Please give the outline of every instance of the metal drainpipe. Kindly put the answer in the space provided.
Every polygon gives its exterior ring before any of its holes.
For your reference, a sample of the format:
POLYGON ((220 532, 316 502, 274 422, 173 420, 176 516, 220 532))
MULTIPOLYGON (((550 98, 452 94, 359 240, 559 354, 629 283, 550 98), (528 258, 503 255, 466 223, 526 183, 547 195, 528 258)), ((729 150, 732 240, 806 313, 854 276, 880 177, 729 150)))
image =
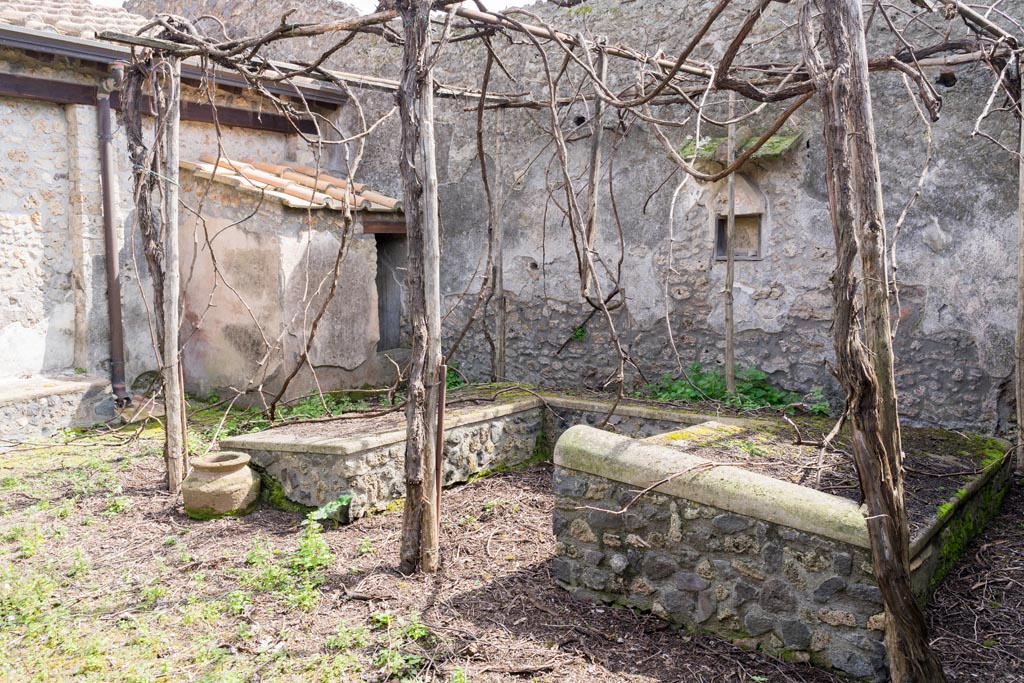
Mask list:
POLYGON ((112 135, 110 93, 120 87, 123 76, 123 65, 115 65, 112 70, 112 77, 103 81, 98 89, 97 106, 98 128, 98 142, 100 161, 104 233, 110 351, 110 370, 112 389, 117 407, 124 407, 132 402, 126 387, 124 343, 118 251, 119 247, 115 222, 113 189, 114 167, 111 151, 112 135))

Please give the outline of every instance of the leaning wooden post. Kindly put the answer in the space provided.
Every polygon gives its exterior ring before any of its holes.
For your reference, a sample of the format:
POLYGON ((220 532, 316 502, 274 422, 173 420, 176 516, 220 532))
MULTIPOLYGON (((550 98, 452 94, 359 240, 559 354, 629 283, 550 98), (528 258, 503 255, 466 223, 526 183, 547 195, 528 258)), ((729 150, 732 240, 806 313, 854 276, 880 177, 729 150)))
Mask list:
POLYGON ((836 374, 846 393, 852 428, 852 450, 867 511, 867 530, 872 552, 872 568, 886 607, 885 642, 890 664, 890 680, 899 683, 945 683, 942 665, 929 643, 926 622, 912 590, 909 562, 909 532, 904 498, 902 457, 893 368, 886 261, 886 231, 872 113, 866 45, 859 0, 835 0, 822 4, 823 39, 831 51, 831 68, 826 72, 811 23, 813 2, 808 0, 801 9, 800 20, 805 65, 815 84, 823 114, 827 186, 836 247, 836 266, 832 278, 836 374), (858 311, 863 311, 864 340, 860 335, 858 311), (860 256, 861 280, 855 276, 855 263, 860 256))
POLYGON ((183 386, 179 348, 180 308, 180 284, 178 206, 178 166, 180 110, 180 60, 174 56, 168 56, 165 61, 169 73, 163 78, 165 93, 164 101, 165 109, 157 114, 165 118, 163 146, 163 251, 164 255, 163 310, 164 329, 162 354, 166 436, 165 451, 169 491, 176 493, 180 488, 185 472, 186 449, 183 386))
POLYGON ((439 221, 433 116, 433 81, 430 60, 429 16, 431 4, 429 0, 396 0, 394 4, 402 20, 404 35, 402 74, 397 95, 402 128, 400 160, 405 198, 408 249, 407 280, 412 338, 411 362, 408 381, 407 434, 405 461, 406 496, 403 521, 400 569, 405 573, 437 571, 439 564, 439 539, 434 475, 439 382, 437 373, 441 363, 441 323, 439 269, 440 257, 439 221))

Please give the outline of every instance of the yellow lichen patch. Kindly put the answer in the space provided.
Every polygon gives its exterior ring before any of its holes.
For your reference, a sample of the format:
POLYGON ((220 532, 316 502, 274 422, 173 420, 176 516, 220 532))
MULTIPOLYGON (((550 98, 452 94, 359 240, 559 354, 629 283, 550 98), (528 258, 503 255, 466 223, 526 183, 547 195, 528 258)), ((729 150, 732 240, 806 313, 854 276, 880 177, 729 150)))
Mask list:
POLYGON ((738 425, 729 425, 711 421, 651 437, 647 441, 651 443, 667 444, 685 442, 687 446, 699 447, 732 438, 748 429, 738 425))

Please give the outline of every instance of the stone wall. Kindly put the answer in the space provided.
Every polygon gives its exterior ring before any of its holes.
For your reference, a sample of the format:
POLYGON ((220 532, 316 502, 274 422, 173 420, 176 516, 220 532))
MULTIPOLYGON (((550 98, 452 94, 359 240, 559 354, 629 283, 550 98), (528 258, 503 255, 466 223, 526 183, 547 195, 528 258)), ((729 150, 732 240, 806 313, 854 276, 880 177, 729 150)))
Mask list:
MULTIPOLYGON (((201 219, 193 214, 184 218, 181 236, 184 308, 184 365, 186 389, 202 396, 215 392, 231 396, 232 389, 263 391, 263 396, 250 396, 245 399, 260 406, 274 396, 300 359, 315 319, 331 287, 335 261, 342 244, 342 225, 340 212, 295 210, 182 172, 183 202, 202 209, 201 219)), ((286 398, 308 394, 318 387, 324 391, 390 383, 394 374, 393 365, 376 353, 379 334, 376 281, 377 251, 373 235, 363 235, 359 215, 347 240, 336 289, 317 330, 310 356, 315 378, 306 365, 290 385, 286 398)))
POLYGON ((563 468, 556 468, 554 529, 558 545, 553 573, 558 582, 582 599, 611 602, 650 612, 674 623, 696 627, 731 640, 735 645, 836 668, 854 677, 884 680, 884 647, 882 641, 881 597, 870 573, 870 557, 867 550, 750 517, 664 495, 647 495, 632 511, 620 516, 586 508, 618 511, 636 495, 635 487, 563 468))
MULTIPOLYGON (((0 314, 0 379, 76 370, 101 377, 109 374, 109 347, 101 182, 99 164, 97 111, 95 106, 71 105, 0 96, 0 121, 5 133, 0 144, 0 288, 5 298, 0 314)), ((151 283, 140 240, 133 227, 134 211, 133 184, 125 134, 115 112, 113 150, 115 173, 112 184, 121 275, 127 380, 158 367, 149 319, 153 313, 151 283)), ((183 120, 180 134, 182 159, 194 160, 221 147, 227 155, 314 163, 316 153, 295 136, 224 126, 219 139, 215 125, 183 120)), ((45 60, 13 49, 0 49, 0 72, 94 86, 109 75, 95 65, 68 59, 45 60)), ((364 328, 375 320, 375 304, 365 286, 359 293, 349 292, 364 328)), ((366 243, 352 248, 352 266, 373 283, 373 257, 366 243)), ((292 222, 290 262, 296 263, 303 248, 296 211, 282 222, 292 222)), ((214 217, 237 212, 239 201, 219 196, 229 204, 224 209, 207 202, 206 211, 214 217)), ((239 383, 249 378, 240 374, 225 380, 224 373, 215 374, 220 386, 239 383)), ((219 102, 246 107, 243 97, 221 93, 219 102)), ((265 211, 263 229, 269 231, 283 216, 270 217, 265 211)), ((198 196, 182 196, 189 210, 199 207, 198 196)), ((328 358, 325 365, 352 365, 351 359, 339 364, 328 358)), ((188 209, 181 211, 185 223, 191 214, 188 209)), ((280 266, 275 266, 270 277, 277 278, 280 266)), ((330 333, 345 334, 335 326, 330 333)), ((373 346, 362 339, 359 346, 373 346)))
MULTIPOLYGON (((691 454, 580 426, 567 431, 555 446, 553 529, 557 539, 554 573, 557 582, 581 598, 619 604, 653 613, 666 620, 717 635, 743 647, 835 669, 861 679, 885 681, 884 616, 881 594, 873 576, 866 526, 861 510, 851 501, 731 466, 710 467, 708 462, 691 454), (639 492, 657 485, 655 491, 636 498, 639 492)), ((923 602, 997 510, 1009 486, 1012 461, 1006 459, 992 464, 922 527, 911 546, 912 581, 917 598, 923 602)))
POLYGON ((747 423, 751 421, 719 416, 704 415, 678 409, 664 408, 627 400, 616 403, 606 399, 580 398, 543 390, 541 394, 545 402, 545 430, 553 444, 569 428, 576 425, 587 425, 632 438, 643 439, 712 420, 722 423, 747 423))
POLYGON ((0 149, 0 289, 3 293, 3 304, 0 308, 0 377, 73 367, 74 361, 75 305, 73 289, 73 259, 69 221, 70 208, 68 186, 69 152, 68 124, 62 108, 38 102, 0 98, 0 122, 6 143, 0 149), (12 140, 33 140, 32 146, 10 145, 12 140))
MULTIPOLYGON (((986 430, 1005 430, 1011 411, 1016 222, 1016 164, 1013 155, 970 133, 990 91, 991 75, 984 66, 956 66, 954 87, 936 86, 944 100, 941 120, 932 126, 932 158, 920 195, 899 235, 900 309, 896 343, 901 408, 908 423, 986 430)), ((722 363, 724 337, 723 264, 713 258, 712 202, 723 185, 691 181, 679 192, 671 225, 675 170, 644 121, 606 120, 602 188, 612 175, 615 197, 602 193, 597 246, 610 270, 622 259, 622 305, 613 314, 625 345, 648 378, 677 371, 677 360, 666 330, 666 312, 682 362, 722 363), (616 212, 625 238, 620 251, 616 212)), ((485 116, 486 163, 495 186, 505 246, 508 378, 550 386, 603 387, 617 368, 606 324, 580 297, 573 244, 547 188, 560 182, 549 141, 539 128, 550 124, 546 112, 511 110, 485 116)), ((749 163, 742 171, 766 198, 763 259, 736 263, 737 362, 762 367, 777 384, 801 392, 820 385, 838 403, 839 390, 825 364, 831 360, 829 277, 835 259, 824 184, 820 116, 810 102, 787 123, 785 131, 803 133, 800 142, 784 157, 749 163)), ((438 99, 436 130, 444 250, 442 264, 446 338, 450 344, 465 321, 480 284, 487 210, 469 103, 438 99)), ((679 51, 679 26, 691 26, 707 9, 693 0, 594 0, 581 12, 539 3, 528 9, 569 32, 588 31, 618 43, 671 55, 679 51)), ((912 195, 925 155, 925 130, 900 78, 892 73, 872 74, 876 121, 890 225, 912 195)), ((400 192, 397 121, 393 116, 370 135, 361 175, 383 192, 400 192)), ((221 12, 242 35, 279 21, 261 0, 176 0, 159 6, 186 14, 221 12)), ((532 48, 498 42, 494 47, 515 83, 495 68, 490 91, 544 93, 541 61, 532 48)), ((364 36, 327 63, 344 71, 397 78, 400 49, 375 36, 364 36)), ((436 72, 440 82, 479 87, 485 52, 474 40, 446 46, 436 72)), ((791 46, 792 35, 758 41, 794 21, 795 5, 774 3, 750 42, 757 46, 743 58, 767 63, 791 46)), ((573 173, 583 177, 592 133, 591 110, 579 102, 561 112, 573 173)), ((472 379, 490 374, 490 347, 477 324, 454 356, 472 379)), ((745 9, 730 7, 715 25, 721 32, 699 46, 697 58, 720 54, 745 9)), ((393 107, 393 95, 358 91, 370 121, 393 107)), ((348 15, 343 4, 306 2, 296 18, 348 15)), ((870 49, 881 55, 898 43, 881 21, 873 24, 870 49)), ((1002 144, 1015 149, 1016 124, 997 116, 989 128, 1002 144)), ((308 60, 320 42, 280 45, 278 53, 308 60)), ((775 107, 739 126, 740 137, 762 133, 775 107)), ((635 78, 634 66, 611 59, 612 78, 628 84, 635 78)), ((695 131, 686 128, 670 133, 679 146, 695 131)), ((156 9, 153 0, 135 0, 135 10, 156 9)), ((724 134, 706 124, 702 135, 724 134)))
POLYGON ((108 383, 100 381, 84 381, 80 376, 58 380, 51 379, 44 382, 25 380, 6 383, 0 391, 0 453, 9 448, 19 448, 22 441, 53 436, 58 430, 69 427, 85 427, 109 420, 114 416, 111 403, 103 400, 109 392, 108 383))
MULTIPOLYGON (((351 496, 346 518, 350 520, 383 508, 405 494, 404 475, 405 429, 352 437, 326 438, 322 434, 303 438, 288 434, 286 429, 224 439, 220 444, 221 450, 240 450, 250 454, 254 465, 264 473, 271 504, 286 507, 319 507, 347 494, 351 496)), ((445 436, 445 458, 442 483, 446 486, 466 481, 474 475, 517 464, 548 448, 541 406, 537 400, 526 400, 494 407, 461 411, 449 416, 445 436)))

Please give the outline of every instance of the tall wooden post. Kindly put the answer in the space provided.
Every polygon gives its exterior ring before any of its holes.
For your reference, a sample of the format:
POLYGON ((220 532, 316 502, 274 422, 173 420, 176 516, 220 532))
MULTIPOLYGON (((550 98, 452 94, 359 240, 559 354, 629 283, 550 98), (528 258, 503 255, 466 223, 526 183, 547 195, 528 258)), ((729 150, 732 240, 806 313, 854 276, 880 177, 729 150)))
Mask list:
MULTIPOLYGON (((593 250, 596 238, 599 198, 600 167, 602 162, 601 148, 604 130, 602 121, 605 108, 605 102, 595 93, 595 110, 592 122, 593 131, 591 141, 588 183, 588 208, 584 244, 583 248, 589 252, 593 250)), ((583 259, 582 297, 590 298, 592 279, 598 275, 590 270, 591 259, 584 254, 583 259)), ((603 50, 599 48, 597 59, 598 74, 602 82, 607 78, 607 57, 603 50)))
MULTIPOLYGON (((1018 171, 1018 239, 1017 256, 1018 262, 1017 285, 1017 322, 1015 344, 1015 384, 1017 437, 1016 472, 1024 472, 1024 99, 1018 104, 1019 128, 1018 171)), ((1020 58, 1018 54, 1018 72, 1020 72, 1020 58)), ((1024 88, 1024 74, 1020 82, 1024 88)))
POLYGON ((404 33, 402 74, 397 95, 402 128, 401 165, 405 198, 408 249, 407 278, 412 336, 411 363, 408 382, 407 435, 405 462, 406 493, 401 550, 401 570, 407 573, 436 571, 439 565, 439 545, 434 471, 439 390, 438 370, 441 364, 441 317, 439 273, 440 253, 439 223, 433 115, 433 82, 430 64, 429 0, 396 0, 395 7, 401 17, 404 33))
POLYGON ((166 59, 168 74, 163 77, 165 93, 164 110, 157 113, 165 120, 163 147, 163 254, 164 258, 163 303, 163 336, 162 361, 166 435, 165 455, 168 477, 168 490, 177 493, 185 476, 186 462, 185 415, 179 343, 180 315, 180 274, 178 210, 178 166, 180 110, 180 59, 169 55, 166 59))
MULTIPOLYGON (((734 395, 736 391, 735 371, 734 308, 735 229, 735 172, 728 175, 728 211, 726 233, 725 325, 725 376, 727 393, 734 395)), ((735 124, 731 121, 735 118, 735 92, 729 91, 729 117, 727 145, 727 163, 730 167, 735 160, 736 146, 735 124)))
MULTIPOLYGON (((504 272, 503 231, 501 217, 503 211, 491 209, 489 220, 492 227, 491 243, 492 257, 492 270, 491 277, 495 316, 495 331, 494 335, 495 353, 492 381, 505 381, 507 376, 506 365, 506 301, 503 276, 504 272)), ((501 167, 502 151, 501 147, 504 118, 504 110, 498 109, 495 116, 496 138, 494 160, 497 181, 494 185, 495 196, 491 206, 502 207, 505 198, 503 190, 501 167)))

